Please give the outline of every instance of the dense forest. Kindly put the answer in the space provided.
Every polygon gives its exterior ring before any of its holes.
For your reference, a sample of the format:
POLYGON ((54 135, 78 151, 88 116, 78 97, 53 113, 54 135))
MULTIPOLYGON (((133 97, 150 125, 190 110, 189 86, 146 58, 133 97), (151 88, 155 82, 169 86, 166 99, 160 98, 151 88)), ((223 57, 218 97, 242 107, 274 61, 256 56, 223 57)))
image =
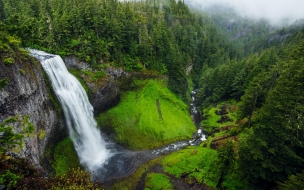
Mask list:
POLYGON ((195 71, 199 71, 206 60, 209 65, 215 66, 226 60, 234 58, 237 54, 231 44, 216 32, 216 28, 208 17, 204 17, 199 14, 191 13, 187 6, 180 1, 166 1, 161 8, 159 1, 124 2, 116 1, 54 1, 8 1, 2 0, 2 5, 1 16, 8 32, 21 38, 23 47, 30 47, 58 53, 63 56, 68 55, 75 55, 91 64, 94 68, 103 63, 109 63, 119 66, 123 66, 127 70, 140 70, 144 68, 155 70, 169 76, 169 88, 174 92, 182 96, 186 101, 187 79, 185 69, 194 63, 195 71))
MULTIPOLYGON (((281 189, 303 189, 304 165, 304 130, 303 126, 304 102, 303 90, 304 86, 304 38, 303 21, 299 20, 290 26, 280 27, 272 27, 266 20, 256 21, 242 18, 228 10, 222 11, 215 7, 204 12, 189 8, 182 0, 154 0, 121 2, 116 0, 65 0, 0 0, 0 58, 4 64, 12 64, 17 56, 26 57, 27 51, 22 48, 30 47, 65 56, 73 55, 89 64, 97 73, 107 65, 120 67, 129 72, 143 72, 150 69, 161 75, 168 76, 168 87, 179 99, 189 103, 189 90, 197 89, 196 103, 199 107, 202 119, 201 126, 210 137, 216 137, 216 130, 208 125, 209 111, 221 104, 233 104, 236 116, 234 124, 225 135, 234 136, 234 140, 228 139, 216 148, 217 162, 213 167, 218 171, 211 177, 215 181, 213 186, 208 184, 210 189, 270 189, 279 187, 281 189)), ((0 121, 0 161, 4 162, 6 152, 10 150, 14 144, 20 144, 22 136, 15 136, 10 127, 6 126, 9 121, 0 121), (1 138, 4 133, 9 133, 10 138, 1 138)), ((21 184, 21 174, 14 170, 6 170, 0 169, 0 184, 6 184, 8 188, 21 184)), ((62 188, 67 176, 56 176, 49 179, 38 178, 47 181, 45 188, 62 188)), ((98 185, 89 181, 89 175, 80 171, 72 170, 69 178, 76 183, 79 176, 72 179, 74 175, 84 176, 84 188, 93 188, 98 185)), ((204 176, 195 176, 196 183, 204 187, 204 176)), ((7 78, 0 79, 0 92, 7 82, 7 78)), ((39 181, 35 187, 41 185, 45 182, 39 181)), ((202 160, 210 157, 205 156, 198 158, 202 160)), ((200 171, 200 164, 194 170, 200 171)), ((28 166, 30 171, 35 170, 28 166)), ((33 185, 32 181, 27 183, 33 185)))

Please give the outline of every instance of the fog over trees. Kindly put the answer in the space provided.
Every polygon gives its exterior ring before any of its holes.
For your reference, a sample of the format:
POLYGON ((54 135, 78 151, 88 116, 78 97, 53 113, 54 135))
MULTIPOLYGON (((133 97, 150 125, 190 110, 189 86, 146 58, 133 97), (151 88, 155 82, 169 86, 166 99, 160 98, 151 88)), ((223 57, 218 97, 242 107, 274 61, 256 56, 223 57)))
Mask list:
POLYGON ((235 10, 240 16, 242 16, 254 19, 265 19, 275 25, 281 24, 286 22, 290 24, 297 20, 297 19, 304 18, 304 13, 303 9, 304 5, 304 1, 298 0, 291 0, 287 1, 283 0, 266 0, 268 1, 260 0, 248 0, 244 1, 240 0, 185 0, 185 3, 196 8, 207 9, 213 6, 223 6, 227 8, 231 8, 235 10))

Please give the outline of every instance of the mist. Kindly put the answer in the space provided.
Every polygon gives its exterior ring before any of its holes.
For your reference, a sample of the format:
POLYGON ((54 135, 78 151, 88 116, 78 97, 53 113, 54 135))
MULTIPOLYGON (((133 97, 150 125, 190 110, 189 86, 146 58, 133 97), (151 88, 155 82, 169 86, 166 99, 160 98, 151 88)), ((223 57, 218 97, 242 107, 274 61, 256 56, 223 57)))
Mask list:
POLYGON ((249 18, 254 19, 265 19, 273 25, 290 24, 299 19, 304 18, 304 1, 302 0, 243 0, 184 0, 190 7, 192 6, 199 9, 206 9, 214 5, 220 5, 224 6, 228 8, 233 8, 238 15, 249 18))

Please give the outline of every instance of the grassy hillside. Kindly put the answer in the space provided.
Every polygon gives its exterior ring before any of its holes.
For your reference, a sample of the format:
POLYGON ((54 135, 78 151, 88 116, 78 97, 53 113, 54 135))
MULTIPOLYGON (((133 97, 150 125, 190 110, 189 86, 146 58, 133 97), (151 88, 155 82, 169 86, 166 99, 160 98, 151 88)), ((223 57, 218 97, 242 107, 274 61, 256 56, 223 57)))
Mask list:
POLYGON ((141 86, 134 91, 129 91, 122 95, 121 101, 119 105, 102 114, 96 118, 98 123, 104 131, 114 134, 116 140, 120 143, 132 149, 150 149, 178 140, 189 138, 196 129, 189 115, 188 106, 169 90, 167 88, 163 81, 157 80, 148 80, 144 81, 137 81, 137 85, 141 86))

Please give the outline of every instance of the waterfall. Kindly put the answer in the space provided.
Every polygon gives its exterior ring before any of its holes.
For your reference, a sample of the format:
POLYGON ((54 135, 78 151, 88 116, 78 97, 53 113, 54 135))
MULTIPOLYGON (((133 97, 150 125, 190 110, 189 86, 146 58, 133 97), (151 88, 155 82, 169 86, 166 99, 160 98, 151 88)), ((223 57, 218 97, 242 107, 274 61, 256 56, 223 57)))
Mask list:
POLYGON ((72 139, 75 149, 76 150, 81 164, 85 166, 90 172, 92 172, 101 167, 106 163, 107 159, 111 157, 112 153, 106 148, 107 144, 102 137, 100 132, 97 128, 97 124, 93 116, 93 108, 88 99, 88 97, 85 91, 77 79, 69 73, 63 61, 60 56, 50 54, 37 50, 29 49, 32 56, 36 57, 41 63, 45 71, 51 80, 52 86, 62 106, 69 132, 70 138, 72 139))

